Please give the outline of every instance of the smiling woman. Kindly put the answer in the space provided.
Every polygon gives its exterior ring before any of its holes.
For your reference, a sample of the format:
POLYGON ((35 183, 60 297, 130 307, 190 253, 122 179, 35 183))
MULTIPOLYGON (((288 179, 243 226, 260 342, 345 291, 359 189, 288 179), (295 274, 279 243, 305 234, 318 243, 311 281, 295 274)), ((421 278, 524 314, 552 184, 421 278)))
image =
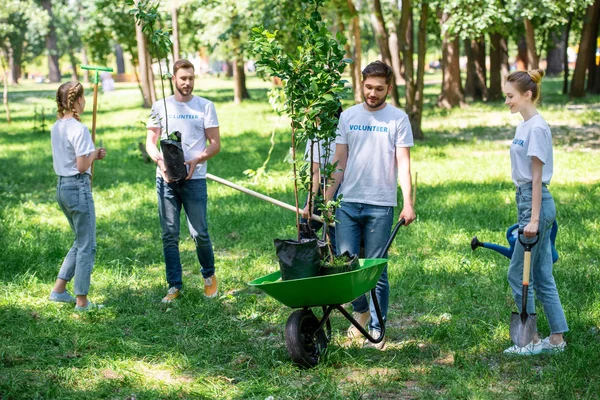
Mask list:
POLYGON ((533 327, 534 335, 527 339, 522 343, 518 342, 504 352, 508 354, 527 355, 538 354, 545 350, 550 351, 563 351, 566 344, 562 335, 568 328, 552 272, 551 228, 556 217, 556 207, 552 196, 547 187, 552 179, 554 162, 552 144, 552 136, 547 123, 537 112, 536 103, 540 96, 541 80, 544 75, 542 70, 513 72, 508 78, 505 85, 506 101, 512 113, 520 113, 524 120, 518 126, 510 150, 512 177, 515 185, 519 227, 528 241, 523 243, 520 238, 515 244, 508 274, 508 279, 513 292, 515 302, 521 315, 534 314, 533 292, 528 283, 530 279, 529 268, 531 259, 531 279, 538 299, 542 302, 551 330, 551 335, 542 341, 537 332, 537 327, 533 327), (540 243, 531 249, 530 245, 540 243))

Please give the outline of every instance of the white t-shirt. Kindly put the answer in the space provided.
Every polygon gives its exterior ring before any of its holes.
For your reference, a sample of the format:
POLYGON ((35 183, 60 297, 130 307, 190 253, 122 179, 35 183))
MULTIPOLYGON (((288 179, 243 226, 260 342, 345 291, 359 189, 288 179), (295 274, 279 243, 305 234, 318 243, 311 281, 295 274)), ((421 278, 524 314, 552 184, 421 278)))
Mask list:
MULTIPOLYGON (((77 168, 76 157, 86 156, 96 150, 89 131, 85 125, 74 118, 68 118, 66 119, 58 119, 53 125, 51 129, 51 140, 54 172, 59 176, 73 176, 80 173, 77 168)), ((91 167, 84 172, 91 175, 91 167)))
POLYGON ((387 103, 383 109, 376 111, 367 111, 362 103, 346 109, 341 115, 338 126, 336 144, 348 144, 348 157, 343 179, 339 193, 343 195, 343 201, 361 203, 382 206, 397 206, 397 176, 396 147, 410 147, 414 145, 411 126, 407 114, 403 111, 387 103))
MULTIPOLYGON (((216 111, 213 103, 206 99, 198 96, 193 96, 191 100, 187 102, 182 102, 176 101, 174 96, 171 96, 166 99, 168 114, 168 122, 169 134, 178 131, 181 133, 181 139, 185 162, 200 156, 207 146, 207 138, 205 133, 205 129, 219 126, 216 111)), ((164 103, 162 99, 153 104, 150 116, 147 123, 147 128, 159 127, 161 130, 161 139, 165 139, 169 136, 166 131, 164 103)), ((205 162, 196 166, 192 179, 201 179, 206 177, 207 163, 205 162)), ((161 175, 157 166, 157 176, 161 175)))
POLYGON ((543 163, 542 176, 542 183, 549 184, 553 174, 553 158, 552 137, 550 129, 545 120, 538 113, 526 121, 522 121, 516 128, 516 133, 510 148, 511 168, 511 174, 513 182, 517 186, 532 182, 532 164, 531 157, 535 156, 543 163))

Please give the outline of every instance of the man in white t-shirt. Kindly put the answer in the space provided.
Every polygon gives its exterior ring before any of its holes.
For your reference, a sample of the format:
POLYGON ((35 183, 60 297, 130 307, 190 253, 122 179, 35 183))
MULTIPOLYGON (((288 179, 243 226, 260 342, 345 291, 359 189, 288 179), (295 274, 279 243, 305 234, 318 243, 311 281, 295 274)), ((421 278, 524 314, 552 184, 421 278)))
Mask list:
POLYGON ((217 282, 215 274, 214 255, 207 227, 207 196, 206 179, 207 161, 220 151, 220 137, 218 120, 213 103, 204 98, 193 95, 195 73, 193 64, 187 60, 181 59, 174 63, 173 70, 174 96, 155 102, 147 125, 146 151, 157 165, 156 182, 159 214, 166 267, 166 276, 169 287, 168 294, 161 300, 167 304, 180 296, 182 284, 182 269, 179 250, 180 218, 181 207, 185 210, 190 233, 194 241, 204 280, 204 293, 206 297, 215 297, 217 293, 217 282), (172 133, 177 131, 181 132, 181 142, 186 165, 188 169, 188 176, 183 180, 173 182, 169 178, 162 153, 157 146, 158 139, 165 139, 172 133), (165 101, 167 111, 165 116, 165 101))
MULTIPOLYGON (((410 147, 414 145, 410 122, 406 113, 386 103, 387 96, 392 89, 393 72, 389 66, 379 60, 370 64, 362 71, 363 77, 362 87, 364 102, 349 108, 342 113, 339 121, 334 162, 338 162, 338 171, 333 176, 333 185, 327 189, 326 200, 331 199, 340 184, 339 193, 343 196, 340 207, 336 211, 336 234, 338 255, 346 251, 352 254, 359 254, 361 237, 364 238, 365 258, 388 257, 382 253, 389 238, 393 220, 394 208, 397 204, 397 188, 399 182, 403 196, 403 207, 399 216, 408 225, 416 218, 411 197, 410 147)), ((376 340, 381 334, 381 323, 378 318, 372 300, 370 306, 364 294, 353 302, 354 317, 364 328, 370 321, 369 332, 376 340)), ((376 295, 385 323, 389 302, 389 286, 386 266, 376 286, 376 295)), ((351 324, 347 335, 352 338, 360 336, 360 331, 351 324)), ((374 346, 381 349, 385 345, 382 341, 374 346)))

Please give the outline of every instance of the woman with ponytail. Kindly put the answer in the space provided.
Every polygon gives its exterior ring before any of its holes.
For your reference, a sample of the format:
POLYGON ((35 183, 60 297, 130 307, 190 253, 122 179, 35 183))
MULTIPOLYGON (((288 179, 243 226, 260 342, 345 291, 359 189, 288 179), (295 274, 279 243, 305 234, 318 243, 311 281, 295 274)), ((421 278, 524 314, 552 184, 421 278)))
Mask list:
POLYGON ((58 177, 57 192, 57 201, 75 234, 75 241, 63 262, 49 300, 58 302, 75 303, 75 311, 85 311, 98 307, 87 300, 96 249, 96 224, 95 211, 90 182, 92 162, 105 158, 106 150, 102 148, 96 149, 88 129, 80 120, 80 115, 85 109, 84 87, 79 82, 68 82, 61 85, 56 93, 57 113, 57 120, 51 128, 51 139, 54 171, 58 177), (74 278, 73 290, 76 297, 71 296, 66 289, 67 283, 74 278))
MULTIPOLYGON (((534 242, 537 234, 539 238, 531 253, 531 273, 527 307, 527 314, 536 313, 532 294, 535 289, 536 298, 542 303, 551 331, 550 336, 541 340, 537 331, 531 343, 523 347, 513 346, 505 350, 506 354, 527 355, 539 354, 544 351, 557 352, 563 351, 566 346, 562 333, 569 331, 552 272, 553 263, 552 258, 550 233, 556 214, 555 203, 548 189, 553 173, 553 160, 552 137, 549 126, 536 109, 536 104, 539 98, 544 71, 537 69, 529 71, 517 71, 510 74, 504 87, 506 98, 505 103, 512 113, 520 113, 524 120, 517 125, 515 136, 510 149, 512 179, 516 187, 516 198, 519 227, 524 229, 524 241, 534 242)), ((517 240, 508 273, 508 279, 520 314, 522 296, 522 278, 524 262, 524 248, 517 240)))

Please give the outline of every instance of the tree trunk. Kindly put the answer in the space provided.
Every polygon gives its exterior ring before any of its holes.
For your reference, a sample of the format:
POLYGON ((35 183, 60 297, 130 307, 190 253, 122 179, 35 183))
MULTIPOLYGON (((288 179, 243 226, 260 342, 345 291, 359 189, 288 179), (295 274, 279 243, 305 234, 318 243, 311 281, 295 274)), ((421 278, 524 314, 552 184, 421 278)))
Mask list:
MULTIPOLYGON (((5 85, 8 84, 13 85, 18 84, 18 79, 15 79, 14 68, 15 64, 13 48, 11 43, 7 42, 4 50, 5 56, 7 60, 8 68, 11 72, 10 76, 8 81, 5 80, 5 85)), ((4 62, 3 60, 3 64, 4 66, 4 62)))
POLYGON ((45 39, 47 52, 48 52, 48 62, 49 78, 50 82, 56 83, 61 81, 61 77, 59 63, 59 57, 57 45, 56 29, 55 28, 51 0, 42 0, 42 6, 49 16, 49 21, 48 32, 45 39))
POLYGON ((421 127, 422 117, 425 63, 428 9, 429 5, 423 1, 421 4, 418 37, 417 36, 418 47, 416 83, 414 77, 414 71, 413 56, 414 52, 413 31, 413 23, 412 0, 402 0, 402 12, 399 25, 400 39, 400 45, 404 61, 404 76, 406 88, 406 105, 405 109, 409 117, 414 138, 420 140, 424 139, 424 135, 421 127))
POLYGON ((352 69, 352 80, 355 103, 360 103, 363 101, 362 94, 362 76, 361 61, 362 57, 361 31, 358 13, 354 5, 353 0, 347 0, 348 7, 352 16, 352 33, 354 45, 352 69))
MULTIPOLYGON (((442 71, 443 75, 442 90, 437 101, 438 106, 444 108, 451 108, 459 106, 464 106, 464 97, 461 82, 459 58, 460 54, 459 49, 459 37, 451 38, 449 32, 445 32, 442 43, 442 71)), ((440 24, 444 24, 449 19, 449 14, 445 12, 439 12, 440 24)))
POLYGON ((503 93, 502 89, 509 71, 508 54, 508 48, 506 38, 499 33, 490 33, 490 75, 488 95, 488 100, 497 100, 503 98, 503 93))
POLYGON ((564 30, 559 31, 555 30, 550 33, 550 42, 548 46, 547 57, 547 61, 546 74, 549 76, 556 76, 560 74, 563 70, 563 57, 564 51, 563 47, 564 43, 564 30))
MULTIPOLYGON (((142 31, 142 26, 136 23, 136 35, 138 54, 139 76, 138 81, 141 87, 143 99, 143 108, 150 108, 153 104, 149 82, 148 71, 148 63, 146 55, 147 54, 146 45, 146 39, 144 34, 142 31)), ((136 5, 137 7, 138 0, 136 0, 136 5)))
MULTIPOLYGON (((82 77, 84 84, 88 85, 90 81, 89 78, 89 70, 84 69, 82 70, 83 78, 82 77)), ((87 56, 87 51, 86 53, 85 47, 82 47, 82 61, 84 65, 88 65, 89 63, 87 56)))
POLYGON ((596 47, 597 33, 592 31, 595 13, 600 5, 600 0, 596 0, 593 4, 587 7, 582 30, 578 54, 569 94, 570 98, 580 98, 585 96, 585 86, 586 74, 589 64, 590 47, 592 46, 596 47))
MULTIPOLYGON (((373 12, 371 15, 371 20, 383 62, 389 66, 393 68, 393 64, 390 52, 389 39, 384 20, 380 0, 373 0, 372 5, 373 12)), ((394 78, 391 83, 392 85, 392 91, 391 95, 392 99, 392 105, 399 108, 400 104, 398 94, 397 86, 394 78)))
MULTIPOLYGON (((146 46, 146 60, 147 74, 148 84, 150 91, 150 99, 152 103, 156 102, 157 100, 155 81, 155 77, 152 66, 152 58, 150 54, 148 46, 146 46)), ((164 99, 165 96, 164 89, 161 94, 164 99)), ((160 64, 160 59, 159 62, 160 64)))
MULTIPOLYGON (((403 34, 401 31, 400 23, 398 20, 396 23, 392 23, 389 32, 388 42, 389 42, 390 53, 392 61, 392 68, 394 72, 395 83, 399 88, 403 83, 403 61, 401 57, 402 51, 399 43, 403 41, 398 37, 403 34)), ((398 12, 398 2, 391 2, 390 5, 392 7, 398 12)))
POLYGON ((2 60, 3 78, 3 103, 5 108, 7 123, 11 123, 11 119, 8 98, 9 73, 5 62, 3 58, 2 60))
POLYGON ((525 37, 521 37, 517 43, 517 47, 516 66, 515 66, 517 70, 524 71, 528 69, 528 56, 527 43, 525 37))
POLYGON ((471 39, 467 39, 464 41, 465 51, 467 55, 467 74, 465 86, 465 96, 471 97, 475 101, 487 100, 487 72, 485 64, 485 42, 482 37, 477 40, 471 39))
POLYGON ((530 70, 539 68, 539 59, 536 48, 534 30, 533 26, 531 22, 528 18, 524 18, 524 22, 526 34, 527 56, 528 63, 527 64, 527 69, 530 70))
POLYGON ((424 95, 424 89, 425 59, 427 48, 426 40, 427 38, 427 26, 429 15, 429 4, 423 0, 421 3, 421 10, 419 24, 419 29, 417 39, 418 44, 417 81, 415 96, 415 103, 416 107, 411 123, 414 139, 423 140, 425 137, 421 126, 424 95))
POLYGON ((229 60, 225 61, 225 77, 230 78, 234 77, 233 76, 233 62, 229 60))
POLYGON ((115 55, 117 68, 117 74, 124 74, 125 72, 125 67, 124 54, 122 46, 118 43, 115 43, 114 47, 115 51, 115 55))
POLYGON ((234 82, 234 104, 241 104, 244 99, 249 99, 250 97, 245 84, 246 79, 244 67, 244 62, 243 57, 241 53, 239 37, 233 40, 234 46, 233 76, 234 82))
POLYGON ((70 48, 69 52, 68 57, 69 55, 69 61, 71 65, 71 80, 74 81, 79 81, 77 69, 78 61, 74 55, 72 50, 70 48))
POLYGON ((569 38, 572 24, 573 16, 573 11, 569 15, 567 24, 565 30, 563 49, 563 59, 564 65, 563 69, 564 73, 563 78, 563 85, 562 94, 568 94, 569 75, 569 71, 568 48, 569 38))
POLYGON ((414 66, 413 59, 414 47, 412 34, 413 28, 413 23, 412 0, 402 0, 402 8, 400 20, 398 25, 399 39, 399 48, 401 49, 404 62, 404 72, 403 76, 405 83, 405 109, 411 122, 412 127, 415 112, 417 111, 415 101, 416 84, 414 78, 414 66))
POLYGON ((599 32, 600 24, 600 7, 598 4, 600 0, 596 0, 596 4, 595 11, 592 21, 590 21, 591 29, 590 34, 590 38, 591 44, 589 48, 588 63, 588 71, 587 92, 592 93, 596 85, 596 79, 598 78, 596 72, 596 56, 598 36, 599 32))
POLYGON ((177 9, 178 7, 177 0, 172 0, 171 16, 172 24, 172 33, 173 41, 172 39, 173 47, 173 60, 176 61, 180 59, 180 45, 179 36, 178 17, 178 13, 177 9))

